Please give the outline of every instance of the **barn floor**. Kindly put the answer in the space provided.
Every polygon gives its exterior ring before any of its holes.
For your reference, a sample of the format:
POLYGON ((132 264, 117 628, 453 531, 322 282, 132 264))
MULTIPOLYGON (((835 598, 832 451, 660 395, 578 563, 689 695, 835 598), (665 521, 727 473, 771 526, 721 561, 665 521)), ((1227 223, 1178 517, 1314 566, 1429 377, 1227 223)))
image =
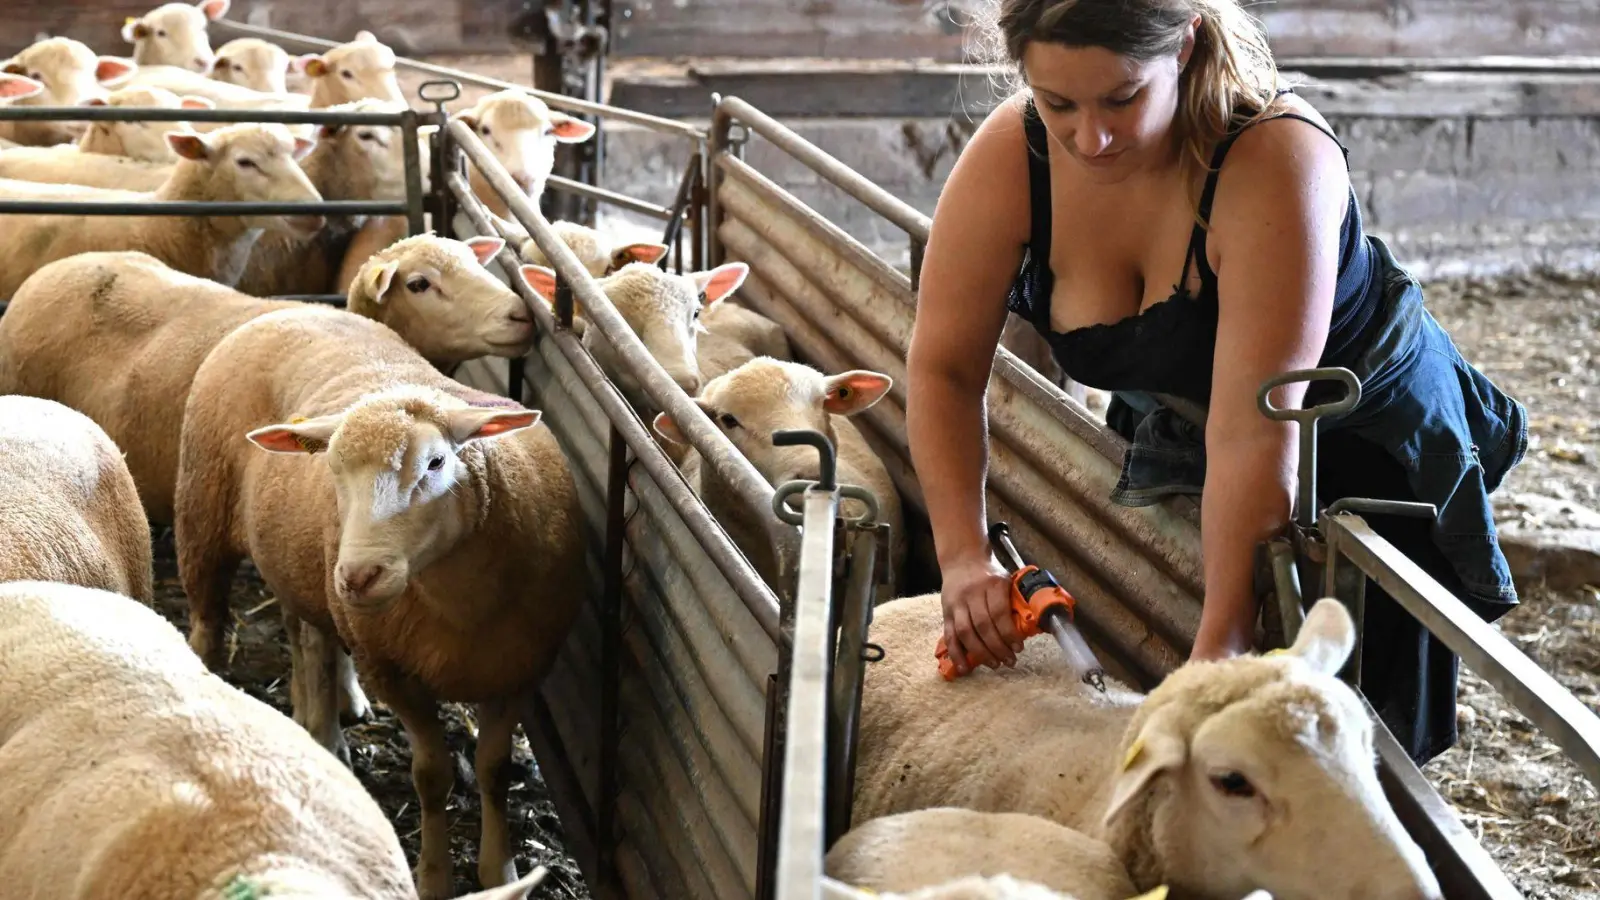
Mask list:
MULTIPOLYGON (((512 758, 521 771, 511 782, 508 805, 513 843, 518 849, 518 873, 526 874, 534 865, 544 865, 551 871, 531 896, 537 900, 587 900, 589 895, 577 867, 564 847, 559 819, 523 736, 518 733, 512 758)), ((290 716, 288 691, 289 659, 279 615, 255 569, 247 561, 235 578, 230 601, 237 629, 228 681, 290 716)), ((420 814, 410 776, 410 752, 401 723, 373 697, 374 716, 366 722, 345 729, 356 774, 394 824, 410 865, 415 865, 420 841, 420 814)), ((480 820, 476 783, 471 779, 474 732, 462 707, 445 707, 448 743, 457 761, 457 779, 448 805, 456 895, 477 890, 476 860, 480 820)), ((180 583, 170 529, 155 539, 156 608, 187 635, 188 605, 180 583)))

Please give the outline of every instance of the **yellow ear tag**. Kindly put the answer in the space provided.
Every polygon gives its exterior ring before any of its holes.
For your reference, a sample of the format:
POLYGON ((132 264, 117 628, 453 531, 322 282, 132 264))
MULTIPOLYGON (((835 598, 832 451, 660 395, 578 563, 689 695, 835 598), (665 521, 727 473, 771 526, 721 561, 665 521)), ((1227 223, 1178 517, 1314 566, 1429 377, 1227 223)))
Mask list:
POLYGON ((1121 764, 1121 770, 1126 771, 1138 758, 1142 752, 1144 744, 1142 737, 1137 737, 1131 744, 1121 764))
POLYGON ((1265 657, 1271 657, 1285 654, 1288 652, 1287 648, 1274 648, 1262 655, 1265 657))
POLYGON ((385 270, 384 267, 380 266, 373 269, 369 279, 371 283, 371 290, 375 298, 377 298, 385 270))
POLYGON ((301 416, 297 416, 289 419, 289 424, 298 424, 307 421, 307 417, 301 416))
POLYGON ((140 20, 135 17, 126 17, 125 20, 124 25, 135 24, 140 20))
POLYGON ((1130 899, 1133 900, 1166 900, 1169 890, 1166 885, 1162 885, 1146 893, 1130 899))

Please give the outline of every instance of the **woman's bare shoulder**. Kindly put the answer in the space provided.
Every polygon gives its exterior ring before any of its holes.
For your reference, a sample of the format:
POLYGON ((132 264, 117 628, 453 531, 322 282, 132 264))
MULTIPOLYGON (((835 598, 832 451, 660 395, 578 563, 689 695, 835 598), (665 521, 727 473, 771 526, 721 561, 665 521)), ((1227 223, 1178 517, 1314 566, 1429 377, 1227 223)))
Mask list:
POLYGON ((1030 219, 1028 154, 1023 115, 1026 93, 1019 93, 1000 103, 980 124, 959 155, 940 194, 935 217, 936 227, 954 228, 977 242, 992 246, 994 242, 1026 243, 1030 219))

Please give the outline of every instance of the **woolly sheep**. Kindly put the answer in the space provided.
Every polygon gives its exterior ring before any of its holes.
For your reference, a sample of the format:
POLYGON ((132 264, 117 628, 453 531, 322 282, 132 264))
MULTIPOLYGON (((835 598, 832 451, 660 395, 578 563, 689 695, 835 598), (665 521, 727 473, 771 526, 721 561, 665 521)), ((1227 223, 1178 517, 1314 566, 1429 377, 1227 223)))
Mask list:
POLYGON ((405 99, 399 86, 395 71, 395 55, 392 49, 380 42, 368 31, 361 31, 353 41, 338 45, 322 54, 302 57, 305 75, 312 86, 310 107, 319 109, 366 98, 404 103, 405 99))
MULTIPOLYGON (((0 152, 0 178, 145 192, 157 190, 168 178, 178 157, 165 138, 168 133, 188 134, 193 132, 185 122, 93 122, 78 143, 43 147, 22 147, 0 152)), ((201 98, 180 98, 165 89, 137 88, 113 92, 106 101, 93 101, 89 105, 165 108, 211 108, 210 102, 201 98)))
POLYGON ((864 691, 853 816, 858 821, 930 806, 952 806, 1038 815, 1098 837, 1114 849, 1141 890, 1161 884, 1201 897, 1240 896, 1260 887, 1282 900, 1439 899, 1440 889, 1419 848, 1403 830, 1376 780, 1372 722, 1359 696, 1335 676, 1354 646, 1354 625, 1339 601, 1325 598, 1311 608, 1293 647, 1276 655, 1184 664, 1146 697, 1111 680, 1103 696, 1070 675, 1055 644, 1044 638, 1028 643, 1014 669, 982 670, 948 684, 938 674, 932 650, 945 631, 939 595, 895 599, 875 609, 871 637, 886 657, 868 668, 864 691))
MULTIPOLYGON (((1081 900, 1075 896, 1056 892, 1042 885, 1002 874, 993 876, 967 876, 941 884, 926 887, 906 893, 876 893, 859 889, 831 880, 824 879, 822 897, 826 900, 1081 900)), ((1134 897, 1130 900, 1167 900, 1168 892, 1165 886, 1134 897)), ((1272 896, 1264 891, 1254 891, 1243 900, 1273 900, 1272 896)))
MULTIPOLYGON (((7 72, 0 72, 0 106, 8 106, 22 99, 38 95, 44 92, 46 86, 41 82, 26 76, 7 72)), ((12 141, 2 141, 0 147, 10 144, 16 146, 12 141)))
MULTIPOLYGON (((317 132, 315 148, 299 163, 313 186, 326 200, 400 200, 405 198, 404 143, 401 128, 370 125, 322 125, 317 132)), ((256 242, 236 287, 243 292, 259 296, 282 294, 318 294, 331 292, 346 242, 366 222, 364 217, 329 217, 320 231, 310 236, 281 233, 264 235, 256 242)), ((331 107, 335 111, 363 113, 404 111, 404 103, 365 99, 331 107)))
POLYGON ((135 485, 118 447, 90 418, 57 402, 26 396, 0 396, 0 582, 24 580, 56 581, 111 591, 152 603, 152 556, 150 531, 135 485))
POLYGON ((854 886, 878 892, 911 892, 972 876, 1009 876, 1072 895, 1079 900, 1125 900, 1137 892, 1121 862, 1108 845, 1080 832, 1038 817, 1016 813, 988 813, 949 807, 937 807, 887 816, 859 823, 835 842, 824 857, 827 876, 854 886))
MULTIPOLYGON (((669 252, 670 248, 661 243, 641 242, 620 243, 612 236, 600 230, 569 221, 556 221, 549 224, 557 236, 574 254, 593 277, 602 278, 632 262, 655 264, 669 252)), ((521 239, 519 246, 519 256, 527 263, 551 269, 552 263, 531 237, 518 235, 521 239)), ((518 226, 513 233, 522 231, 518 226)))
POLYGON ((141 66, 168 66, 204 73, 211 69, 214 59, 207 30, 208 23, 224 17, 230 5, 229 0, 200 0, 196 3, 170 2, 160 6, 140 17, 127 19, 122 30, 123 39, 134 46, 132 59, 141 66))
MULTIPOLYGON (((213 675, 189 652, 180 633, 156 612, 118 594, 59 583, 22 581, 0 585, 0 734, 0 880, 10 895, 78 900, 112 896, 134 900, 180 897, 213 900, 249 895, 285 900, 416 900, 403 849, 388 818, 356 777, 285 716, 213 675)), ((521 900, 545 872, 537 868, 525 880, 469 896, 467 900, 521 900)))
POLYGON ((792 354, 788 338, 779 325, 766 317, 729 299, 718 304, 702 316, 701 324, 705 329, 698 342, 697 359, 703 381, 707 382, 735 369, 753 359, 761 356, 783 360, 792 360, 792 354))
MULTIPOLYGON (((681 389, 693 396, 702 385, 695 353, 701 315, 739 287, 750 270, 743 262, 728 263, 708 271, 685 274, 669 273, 649 263, 630 263, 597 283, 655 360, 681 389)), ((640 414, 649 417, 659 411, 635 378, 618 365, 616 352, 596 329, 585 329, 582 342, 605 373, 640 414)), ((527 266, 522 271, 530 287, 554 308, 555 272, 545 267, 527 266)))
MULTIPOLYGON (((238 280, 253 245, 264 229, 313 233, 322 226, 321 216, 179 217, 175 216, 125 217, 82 215, 20 215, 8 217, 8 240, 0 244, 0 297, 10 296, 30 274, 48 262, 90 250, 143 250, 181 271, 233 285, 238 280)), ((322 199, 296 162, 313 147, 310 142, 294 138, 280 125, 241 123, 204 135, 169 134, 167 140, 181 158, 162 187, 150 193, 90 189, 68 185, 38 185, 17 181, 0 181, 0 196, 141 202, 153 200, 308 202, 322 199)))
MULTIPOLYGON (((32 44, 0 65, 5 73, 24 76, 45 86, 40 92, 11 99, 11 106, 75 106, 90 100, 106 98, 106 85, 115 85, 133 73, 134 66, 129 60, 108 56, 97 56, 86 44, 66 37, 52 37, 32 44)), ((81 136, 85 129, 83 122, 10 122, 0 122, 0 137, 22 145, 45 146, 70 142, 81 136)))
MULTIPOLYGON (((888 375, 858 369, 828 376, 804 364, 759 357, 707 383, 695 402, 773 487, 793 479, 815 480, 820 477, 818 455, 811 446, 781 447, 773 444, 772 433, 785 429, 812 429, 825 434, 836 449, 838 481, 858 485, 871 490, 879 502, 878 520, 891 526, 890 566, 897 584, 904 566, 906 547, 900 497, 887 471, 850 418, 873 406, 893 385, 888 375)), ((686 478, 761 572, 776 578, 775 561, 761 524, 745 521, 748 515, 696 453, 690 452, 681 463, 686 478)), ((662 412, 653 419, 656 432, 670 442, 687 447, 687 440, 671 417, 662 412)), ((841 514, 854 517, 866 511, 860 500, 844 499, 841 514)))
MULTIPOLYGON (((212 102, 216 108, 251 110, 303 110, 311 107, 312 99, 304 94, 289 92, 266 92, 212 78, 207 75, 172 66, 146 66, 139 69, 128 81, 128 86, 160 88, 184 95, 204 97, 212 102)), ((195 130, 205 132, 223 127, 224 123, 195 123, 195 130)), ((309 135, 311 126, 298 124, 289 127, 302 136, 309 135)))
MULTIPOLYGON (((590 139, 595 132, 595 125, 550 109, 542 100, 519 90, 505 90, 485 96, 472 107, 454 114, 454 118, 466 123, 480 138, 530 200, 538 202, 554 164, 555 146, 559 143, 579 143, 590 139)), ((469 163, 469 182, 475 195, 497 216, 506 217, 511 214, 504 202, 474 165, 469 163)))
POLYGON ((276 44, 257 38, 244 37, 232 40, 217 48, 216 57, 208 75, 212 79, 266 93, 289 93, 287 79, 290 72, 304 67, 304 59, 291 57, 284 49, 276 44))
POLYGON ((268 313, 235 329, 209 354, 195 378, 185 411, 174 531, 183 586, 191 602, 191 647, 216 670, 225 659, 226 585, 240 558, 249 556, 279 601, 291 640, 292 692, 299 718, 324 747, 349 759, 335 709, 337 656, 349 647, 365 686, 399 716, 407 731, 423 821, 417 878, 422 897, 447 897, 451 870, 446 809, 455 770, 436 711, 438 702, 475 702, 479 726, 476 771, 483 811, 478 877, 488 887, 515 877, 505 807, 517 698, 538 688, 588 591, 580 508, 569 465, 539 413, 502 400, 494 407, 472 406, 461 397, 477 394, 439 373, 384 325, 339 309, 303 308, 268 313))
MULTIPOLYGON (((122 448, 148 518, 161 525, 172 522, 183 408, 196 371, 207 353, 231 330, 253 317, 302 304, 250 297, 216 283, 177 271, 142 252, 90 252, 45 265, 18 289, 0 323, 0 391, 53 399, 89 415, 122 448)), ((420 236, 388 250, 373 265, 374 275, 394 267, 380 304, 366 288, 349 299, 352 310, 382 320, 437 365, 449 367, 467 359, 490 355, 522 355, 534 337, 522 300, 471 263, 498 247, 498 241, 463 243, 431 236, 420 236), (404 286, 420 276, 429 278, 429 289, 419 293, 404 286)))

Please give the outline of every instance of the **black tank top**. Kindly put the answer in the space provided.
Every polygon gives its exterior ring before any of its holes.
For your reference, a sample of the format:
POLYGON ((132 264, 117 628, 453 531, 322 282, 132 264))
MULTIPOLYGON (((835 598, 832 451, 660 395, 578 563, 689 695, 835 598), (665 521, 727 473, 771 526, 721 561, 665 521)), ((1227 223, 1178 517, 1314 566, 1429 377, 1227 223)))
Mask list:
MULTIPOLYGON (((1007 308, 1031 323, 1050 345, 1057 362, 1072 380, 1102 390, 1166 393, 1209 404, 1219 313, 1217 279, 1206 258, 1206 229, 1195 223, 1181 276, 1168 299, 1115 322, 1094 324, 1062 332, 1052 331, 1049 306, 1055 277, 1049 267, 1052 211, 1047 131, 1030 99, 1023 116, 1029 154, 1031 233, 1023 263, 1008 295, 1007 308), (1199 266, 1201 286, 1196 295, 1186 290, 1191 262, 1199 266)), ((1319 366, 1350 366, 1365 347, 1368 327, 1382 318, 1376 314, 1382 301, 1381 268, 1363 231, 1359 205, 1352 186, 1341 230, 1338 273, 1329 331, 1319 366)), ((1208 223, 1220 167, 1242 128, 1229 133, 1215 149, 1198 208, 1200 219, 1208 223)), ((1343 395, 1342 385, 1316 381, 1308 390, 1307 403, 1321 402, 1324 391, 1331 398, 1343 395)), ((1294 113, 1280 113, 1266 118, 1292 117, 1313 125, 1336 142, 1348 158, 1348 150, 1331 132, 1313 120, 1294 113)), ((1301 248, 1285 247, 1283 252, 1301 252, 1301 248)))

